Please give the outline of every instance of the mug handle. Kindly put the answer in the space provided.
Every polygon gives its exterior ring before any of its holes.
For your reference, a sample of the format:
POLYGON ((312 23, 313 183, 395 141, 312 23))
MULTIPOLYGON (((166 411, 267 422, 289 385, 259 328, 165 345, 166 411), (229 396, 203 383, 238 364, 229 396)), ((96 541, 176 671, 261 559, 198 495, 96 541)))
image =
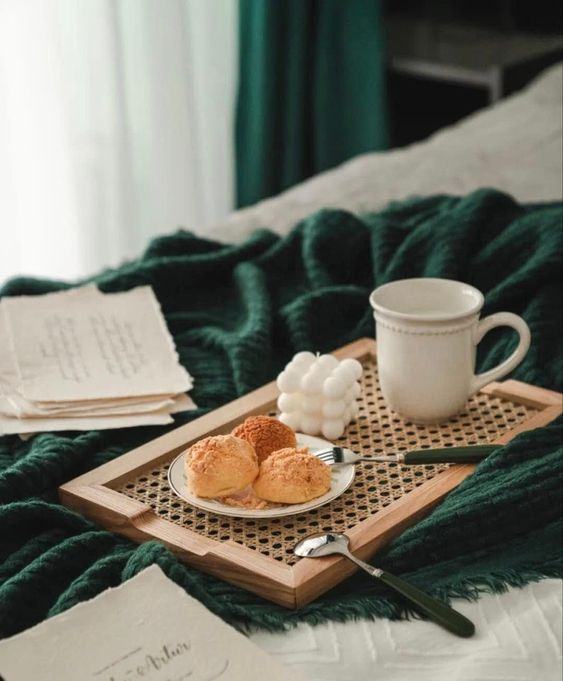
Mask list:
POLYGON ((515 368, 522 360, 526 354, 530 346, 531 336, 530 330, 526 322, 518 315, 508 312, 499 312, 491 315, 481 320, 478 324, 475 335, 475 344, 477 345, 488 332, 494 328, 501 326, 507 326, 512 328, 518 332, 519 336, 519 344, 513 353, 505 360, 495 367, 481 374, 475 375, 472 380, 471 394, 478 392, 481 388, 491 382, 499 379, 507 374, 515 368))

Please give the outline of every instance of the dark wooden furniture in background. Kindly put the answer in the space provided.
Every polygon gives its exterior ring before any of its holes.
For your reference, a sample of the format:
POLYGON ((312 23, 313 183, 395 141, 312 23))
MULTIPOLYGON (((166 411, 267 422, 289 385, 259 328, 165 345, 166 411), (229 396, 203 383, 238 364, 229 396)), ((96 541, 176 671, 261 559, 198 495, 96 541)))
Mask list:
POLYGON ((522 8, 522 3, 507 0, 484 3, 417 1, 395 1, 387 3, 386 16, 388 47, 388 76, 392 146, 402 146, 426 137, 445 125, 449 125, 477 110, 491 104, 523 87, 544 69, 563 59, 563 41, 556 3, 543 1, 533 3, 533 13, 529 6, 522 8))

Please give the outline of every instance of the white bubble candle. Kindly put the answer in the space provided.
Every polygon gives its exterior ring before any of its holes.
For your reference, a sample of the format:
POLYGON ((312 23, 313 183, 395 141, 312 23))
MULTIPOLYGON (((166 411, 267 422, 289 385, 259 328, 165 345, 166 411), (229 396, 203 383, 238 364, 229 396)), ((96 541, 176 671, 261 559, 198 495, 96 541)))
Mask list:
POLYGON ((279 419, 294 430, 310 435, 322 435, 330 441, 340 437, 349 423, 357 416, 358 408, 357 399, 361 392, 359 381, 362 375, 362 365, 355 359, 345 359, 340 361, 330 354, 316 355, 311 352, 298 352, 277 377, 277 385, 281 393, 277 403, 280 413, 279 419))

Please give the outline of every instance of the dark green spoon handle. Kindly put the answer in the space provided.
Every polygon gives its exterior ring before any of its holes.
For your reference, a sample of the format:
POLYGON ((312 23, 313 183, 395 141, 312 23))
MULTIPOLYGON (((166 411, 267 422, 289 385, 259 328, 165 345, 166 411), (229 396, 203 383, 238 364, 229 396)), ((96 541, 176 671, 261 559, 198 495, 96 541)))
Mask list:
POLYGON ((431 619, 444 628, 454 634, 461 637, 469 637, 473 635, 475 631, 474 624, 464 616, 447 605, 430 596, 424 592, 405 581, 393 575, 383 571, 379 579, 387 585, 399 593, 415 606, 416 609, 424 613, 431 619))
POLYGON ((470 445, 472 446, 451 447, 435 449, 428 449, 417 451, 407 452, 404 457, 404 464, 410 464, 460 463, 478 463, 487 457, 494 451, 500 447, 500 445, 470 445))
POLYGON ((464 637, 471 637, 475 631, 474 623, 450 607, 402 579, 380 569, 370 565, 348 552, 343 554, 368 573, 399 593, 405 598, 419 611, 425 614, 436 623, 457 636, 464 637))

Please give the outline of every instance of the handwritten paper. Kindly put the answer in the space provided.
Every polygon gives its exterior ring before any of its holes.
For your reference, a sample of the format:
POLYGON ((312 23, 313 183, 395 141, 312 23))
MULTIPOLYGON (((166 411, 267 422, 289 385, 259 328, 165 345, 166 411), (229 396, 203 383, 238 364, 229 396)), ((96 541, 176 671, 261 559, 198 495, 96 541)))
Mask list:
POLYGON ((304 681, 294 671, 290 671, 212 613, 165 576, 159 567, 151 566, 124 584, 15 636, 0 642, 0 674, 8 681, 29 681, 33 679, 44 681, 265 681, 304 681))
POLYGON ((102 294, 94 285, 38 296, 7 297, 0 301, 0 434, 29 433, 51 430, 84 430, 170 423, 170 414, 197 408, 185 393, 193 387, 192 377, 179 362, 176 350, 153 290, 146 286, 115 294, 102 294))
POLYGON ((4 311, 11 334, 19 368, 22 394, 26 399, 56 401, 110 398, 185 392, 192 387, 191 377, 178 361, 173 341, 165 325, 158 303, 151 288, 143 286, 124 293, 102 295, 72 296, 62 301, 61 296, 44 299, 40 296, 3 300, 4 311), (53 385, 57 388, 54 396, 53 385))

